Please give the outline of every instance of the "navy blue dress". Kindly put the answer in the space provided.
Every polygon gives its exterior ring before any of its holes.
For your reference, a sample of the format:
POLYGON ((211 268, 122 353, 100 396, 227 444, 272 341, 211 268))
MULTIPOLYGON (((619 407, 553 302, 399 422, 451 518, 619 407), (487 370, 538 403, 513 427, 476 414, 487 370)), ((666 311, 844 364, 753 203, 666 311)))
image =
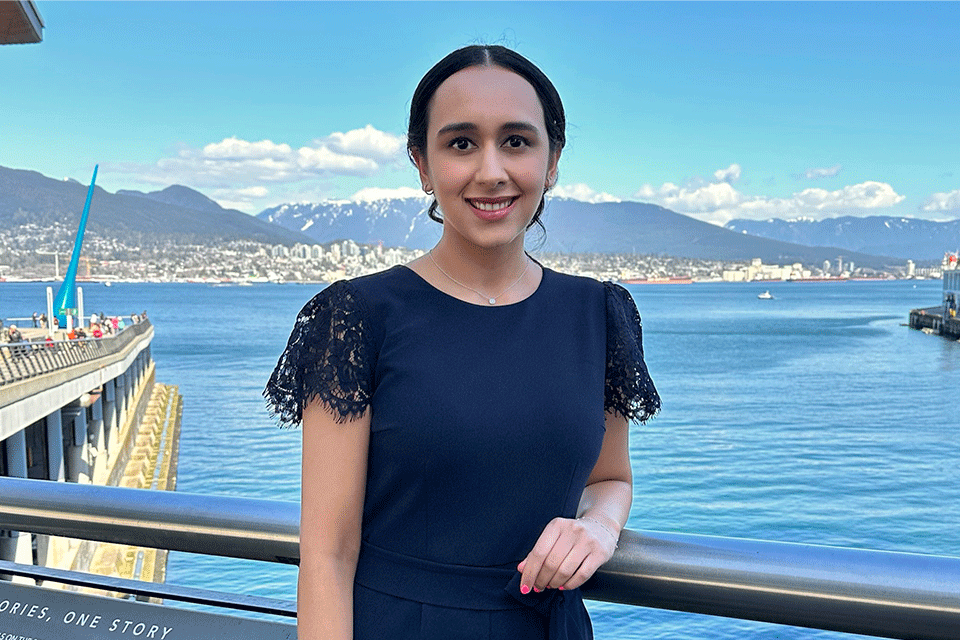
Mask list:
POLYGON ((548 638, 554 640, 592 638, 591 625, 578 590, 520 594, 517 566, 534 545, 545 526, 555 517, 576 517, 579 499, 602 446, 605 411, 616 411, 631 419, 647 420, 661 403, 643 361, 640 319, 631 297, 621 286, 544 270, 539 288, 527 298, 511 305, 481 307, 442 293, 405 266, 383 272, 333 284, 313 298, 300 313, 287 346, 264 392, 272 409, 285 424, 300 423, 304 404, 319 397, 342 421, 371 409, 371 427, 361 549, 355 581, 355 640, 424 640, 548 638))

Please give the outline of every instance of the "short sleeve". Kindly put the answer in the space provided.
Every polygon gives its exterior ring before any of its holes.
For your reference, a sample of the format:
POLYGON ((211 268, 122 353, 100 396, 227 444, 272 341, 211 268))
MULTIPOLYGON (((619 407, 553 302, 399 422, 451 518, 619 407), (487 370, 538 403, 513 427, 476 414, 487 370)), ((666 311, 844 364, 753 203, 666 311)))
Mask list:
POLYGON ((372 391, 372 372, 370 334, 359 297, 352 285, 346 281, 337 281, 312 298, 299 313, 287 344, 263 392, 268 408, 284 426, 294 426, 302 422, 303 408, 317 398, 336 415, 338 423, 361 416, 369 404, 372 391))
POLYGON ((609 282, 604 282, 606 297, 607 327, 606 348, 605 409, 619 414, 631 421, 645 422, 660 410, 661 400, 647 369, 643 355, 641 318, 632 297, 622 286, 609 282))

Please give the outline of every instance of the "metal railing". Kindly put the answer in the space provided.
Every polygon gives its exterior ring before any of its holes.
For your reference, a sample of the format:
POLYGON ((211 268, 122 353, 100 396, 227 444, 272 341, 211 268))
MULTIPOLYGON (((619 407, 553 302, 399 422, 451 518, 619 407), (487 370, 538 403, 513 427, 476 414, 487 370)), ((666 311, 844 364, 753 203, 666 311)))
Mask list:
POLYGON ((88 338, 69 340, 54 340, 36 339, 29 341, 0 344, 0 386, 31 378, 117 353, 137 337, 146 333, 151 325, 146 319, 138 323, 129 325, 117 334, 101 338, 88 338))
MULTIPOLYGON (((656 532, 624 530, 617 553, 583 588, 586 597, 598 600, 892 638, 943 640, 960 639, 960 558, 656 532)), ((197 553, 296 564, 299 556, 299 507, 297 503, 152 491, 7 478, 0 478, 0 528, 197 553)))

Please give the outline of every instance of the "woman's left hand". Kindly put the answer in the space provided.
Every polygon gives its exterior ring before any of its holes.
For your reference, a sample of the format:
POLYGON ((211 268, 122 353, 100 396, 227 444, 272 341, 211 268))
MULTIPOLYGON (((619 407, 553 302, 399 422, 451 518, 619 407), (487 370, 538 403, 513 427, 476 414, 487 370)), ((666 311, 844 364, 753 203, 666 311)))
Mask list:
POLYGON ((591 518, 570 519, 557 517, 553 519, 544 529, 533 549, 517 567, 521 574, 521 593, 538 592, 548 588, 574 589, 582 585, 598 568, 612 557, 618 542, 613 529, 591 518))

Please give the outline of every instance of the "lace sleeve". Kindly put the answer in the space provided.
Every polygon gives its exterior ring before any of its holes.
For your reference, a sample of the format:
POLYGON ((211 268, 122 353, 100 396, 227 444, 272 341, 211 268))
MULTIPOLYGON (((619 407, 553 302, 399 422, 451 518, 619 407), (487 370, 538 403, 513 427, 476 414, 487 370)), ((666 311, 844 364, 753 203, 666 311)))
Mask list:
POLYGON ((370 338, 358 297, 350 282, 339 281, 326 288, 307 303, 299 313, 287 344, 263 392, 268 408, 283 426, 294 426, 302 422, 303 408, 317 398, 336 415, 338 422, 345 422, 361 415, 368 406, 372 390, 372 350, 369 345, 370 338))
POLYGON ((609 282, 604 282, 606 293, 607 323, 607 342, 605 394, 605 410, 616 412, 631 421, 645 422, 660 409, 661 400, 647 369, 643 355, 641 318, 632 297, 622 286, 609 282))

